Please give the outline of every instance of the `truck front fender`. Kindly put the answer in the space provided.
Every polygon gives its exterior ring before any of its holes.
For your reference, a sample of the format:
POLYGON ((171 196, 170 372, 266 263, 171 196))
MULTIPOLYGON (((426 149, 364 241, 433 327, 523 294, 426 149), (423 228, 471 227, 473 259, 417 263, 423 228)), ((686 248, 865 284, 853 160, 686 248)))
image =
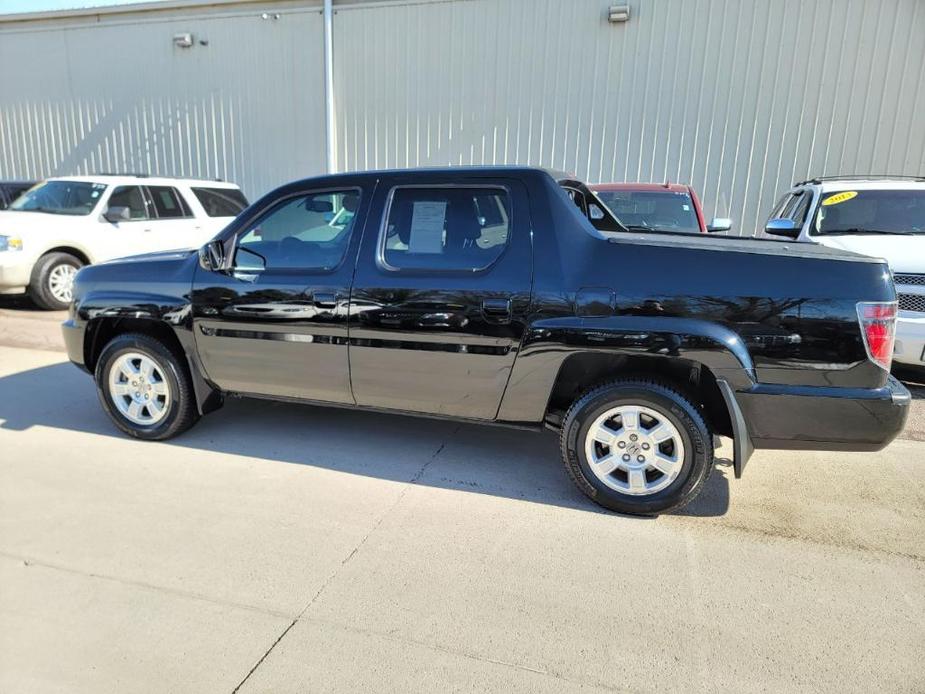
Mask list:
POLYGON ((83 331, 83 364, 92 374, 96 359, 105 345, 114 335, 129 332, 140 332, 159 338, 185 357, 188 365, 198 409, 203 414, 221 406, 221 395, 218 389, 206 379, 198 357, 191 328, 192 306, 186 297, 136 291, 95 290, 80 298, 72 322, 74 328, 83 331))

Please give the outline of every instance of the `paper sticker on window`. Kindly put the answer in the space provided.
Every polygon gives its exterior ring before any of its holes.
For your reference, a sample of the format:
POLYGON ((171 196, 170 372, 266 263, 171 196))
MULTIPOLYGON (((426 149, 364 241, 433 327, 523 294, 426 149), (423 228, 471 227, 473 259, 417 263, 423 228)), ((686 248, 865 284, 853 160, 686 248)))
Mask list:
POLYGON ((414 253, 443 253, 443 235, 447 204, 447 201, 414 201, 409 242, 409 252, 414 253))
POLYGON ((690 209, 689 205, 687 204, 682 204, 682 209, 685 211, 689 211, 690 209))
POLYGON ((821 204, 825 206, 833 205, 841 203, 851 199, 859 194, 855 191, 845 191, 831 195, 823 200, 821 204))

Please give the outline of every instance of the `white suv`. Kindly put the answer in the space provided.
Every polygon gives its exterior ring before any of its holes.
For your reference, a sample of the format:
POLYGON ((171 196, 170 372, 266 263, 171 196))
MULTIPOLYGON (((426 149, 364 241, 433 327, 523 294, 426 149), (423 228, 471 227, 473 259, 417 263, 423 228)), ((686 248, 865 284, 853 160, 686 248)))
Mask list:
POLYGON ((894 362, 925 367, 925 177, 859 177, 818 178, 796 184, 776 205, 766 225, 765 234, 819 244, 886 259, 893 273, 899 303, 894 362))
POLYGON ((39 306, 49 309, 64 309, 70 301, 73 279, 78 269, 84 265, 114 258, 150 252, 200 246, 210 239, 248 205, 237 185, 220 181, 162 178, 133 175, 96 175, 47 179, 25 192, 0 214, 0 294, 15 294, 27 291, 39 306))

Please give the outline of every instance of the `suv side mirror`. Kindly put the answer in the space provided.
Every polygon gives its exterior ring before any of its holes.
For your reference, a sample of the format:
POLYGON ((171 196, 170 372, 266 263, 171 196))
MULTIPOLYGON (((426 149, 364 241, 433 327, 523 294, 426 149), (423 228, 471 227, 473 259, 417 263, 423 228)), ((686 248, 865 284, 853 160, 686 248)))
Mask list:
POLYGON ((109 206, 103 216, 109 222, 114 224, 125 221, 129 221, 131 218, 131 212, 129 207, 125 206, 109 206))
POLYGON ((732 225, 732 220, 728 218, 722 218, 714 217, 707 226, 707 231, 711 233, 731 231, 732 225))
POLYGON ((801 226, 797 224, 794 220, 787 218, 776 218, 768 221, 765 228, 766 233, 770 235, 786 237, 792 239, 798 238, 801 232, 801 226))
POLYGON ((199 249, 199 258, 200 264, 204 269, 216 272, 223 270, 225 267, 225 256, 224 245, 221 240, 212 240, 199 249))

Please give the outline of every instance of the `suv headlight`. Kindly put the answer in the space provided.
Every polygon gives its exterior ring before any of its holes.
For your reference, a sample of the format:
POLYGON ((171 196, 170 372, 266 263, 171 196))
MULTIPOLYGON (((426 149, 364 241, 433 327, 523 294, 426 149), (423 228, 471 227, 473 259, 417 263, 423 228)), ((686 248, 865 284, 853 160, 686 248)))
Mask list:
POLYGON ((0 251, 15 250, 22 250, 23 246, 22 238, 12 236, 0 235, 0 251))

